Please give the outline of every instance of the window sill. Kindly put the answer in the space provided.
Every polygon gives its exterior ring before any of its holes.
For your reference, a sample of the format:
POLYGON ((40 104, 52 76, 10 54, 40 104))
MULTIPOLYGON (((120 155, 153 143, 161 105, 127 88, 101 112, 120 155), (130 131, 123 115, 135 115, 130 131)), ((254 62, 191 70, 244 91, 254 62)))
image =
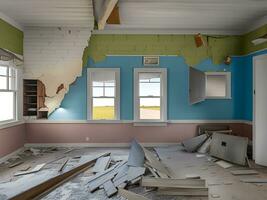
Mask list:
POLYGON ((137 121, 133 123, 133 126, 167 126, 167 122, 153 122, 147 121, 149 122, 144 121, 140 121, 140 122, 137 121))
POLYGON ((233 98, 231 97, 207 97, 204 99, 209 100, 230 100, 233 98))
POLYGON ((0 122, 0 129, 3 129, 19 125, 25 123, 23 120, 16 120, 12 121, 0 122))

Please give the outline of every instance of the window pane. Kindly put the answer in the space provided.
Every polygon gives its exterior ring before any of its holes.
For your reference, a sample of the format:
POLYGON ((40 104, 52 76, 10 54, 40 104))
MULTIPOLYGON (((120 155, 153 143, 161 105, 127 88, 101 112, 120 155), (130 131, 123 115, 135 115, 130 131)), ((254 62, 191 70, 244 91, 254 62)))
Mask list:
POLYGON ((7 67, 1 66, 0 67, 0 75, 5 76, 7 76, 7 67))
POLYGON ((93 98, 93 114, 92 116, 93 120, 110 119, 115 119, 115 103, 114 98, 93 98))
POLYGON ((14 119, 14 93, 12 92, 0 92, 0 121, 3 121, 10 120, 14 119))
POLYGON ((139 73, 139 96, 160 96, 161 92, 160 85, 160 73, 139 73))
POLYGON ((160 79, 161 73, 157 73, 149 72, 150 73, 146 72, 142 72, 144 73, 139 73, 139 78, 140 82, 160 82, 160 79))
POLYGON ((103 87, 93 87, 93 97, 99 97, 104 96, 103 91, 103 87))
POLYGON ((96 82, 95 84, 101 84, 99 83, 103 82, 101 83, 106 82, 114 83, 115 81, 114 82, 115 78, 115 72, 113 71, 95 71, 97 72, 92 72, 91 76, 92 78, 93 83, 96 82))
POLYGON ((140 83, 139 86, 139 95, 142 96, 160 96, 160 83, 140 83))
POLYGON ((160 113, 160 98, 140 98, 140 119, 159 119, 161 118, 160 113))
POLYGON ((207 81, 206 96, 211 97, 226 97, 227 79, 225 75, 208 75, 207 77, 207 81))
POLYGON ((0 89, 7 89, 7 77, 0 76, 0 89))
POLYGON ((114 88, 115 84, 115 81, 113 80, 111 81, 109 81, 105 82, 105 86, 113 86, 114 88))
POLYGON ((113 87, 105 87, 105 96, 110 97, 115 97, 115 88, 113 87))
POLYGON ((104 82, 101 82, 93 81, 93 86, 104 86, 104 82))

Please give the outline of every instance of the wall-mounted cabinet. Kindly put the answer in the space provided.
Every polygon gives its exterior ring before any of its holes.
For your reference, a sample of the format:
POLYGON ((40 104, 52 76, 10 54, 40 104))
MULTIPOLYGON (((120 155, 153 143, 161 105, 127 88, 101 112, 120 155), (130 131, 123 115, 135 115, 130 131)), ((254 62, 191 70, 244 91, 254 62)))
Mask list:
POLYGON ((206 78, 205 73, 201 71, 191 67, 189 69, 189 98, 190 104, 194 104, 205 100, 206 96, 206 78))
POLYGON ((190 104, 193 104, 198 103, 207 99, 231 99, 231 73, 229 72, 204 72, 196 69, 190 66, 189 71, 189 100, 190 104))
POLYGON ((23 99, 23 115, 26 116, 36 117, 38 119, 43 118, 47 118, 48 116, 48 112, 44 103, 45 99, 45 87, 43 83, 41 81, 32 79, 25 79, 23 82, 23 92, 24 90, 23 99))

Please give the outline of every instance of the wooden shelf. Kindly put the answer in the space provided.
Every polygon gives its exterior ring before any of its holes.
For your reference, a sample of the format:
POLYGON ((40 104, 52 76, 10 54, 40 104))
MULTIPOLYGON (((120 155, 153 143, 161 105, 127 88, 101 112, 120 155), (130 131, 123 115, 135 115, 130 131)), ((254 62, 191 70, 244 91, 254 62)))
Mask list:
POLYGON ((45 102, 45 87, 43 83, 41 81, 32 79, 25 79, 23 83, 24 90, 24 94, 23 98, 24 100, 23 112, 24 116, 37 116, 37 119, 43 118, 41 119, 47 119, 48 115, 48 112, 40 111, 38 110, 41 108, 45 107, 44 100, 45 102))

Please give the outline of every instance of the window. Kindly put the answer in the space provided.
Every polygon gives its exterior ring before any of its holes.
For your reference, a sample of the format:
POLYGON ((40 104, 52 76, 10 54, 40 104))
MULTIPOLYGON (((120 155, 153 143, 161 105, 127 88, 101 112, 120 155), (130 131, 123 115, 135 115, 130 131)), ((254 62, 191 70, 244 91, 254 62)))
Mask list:
POLYGON ((135 101, 134 109, 135 121, 139 121, 144 122, 142 121, 155 122, 163 122, 167 120, 166 110, 167 90, 167 83, 166 81, 167 77, 167 73, 166 69, 162 68, 146 68, 138 69, 140 68, 134 70, 134 79, 135 101))
POLYGON ((0 123, 16 120, 17 116, 16 115, 16 108, 17 102, 16 104, 17 94, 17 70, 14 68, 7 65, 2 65, 0 62, 0 114, 0 123))
POLYGON ((206 72, 206 98, 223 99, 227 99, 231 98, 231 73, 229 72, 206 72))
POLYGON ((107 69, 105 68, 89 68, 88 71, 88 90, 89 106, 88 119, 93 120, 120 120, 120 113, 119 109, 120 101, 120 90, 119 92, 120 84, 120 72, 118 68, 107 69))

